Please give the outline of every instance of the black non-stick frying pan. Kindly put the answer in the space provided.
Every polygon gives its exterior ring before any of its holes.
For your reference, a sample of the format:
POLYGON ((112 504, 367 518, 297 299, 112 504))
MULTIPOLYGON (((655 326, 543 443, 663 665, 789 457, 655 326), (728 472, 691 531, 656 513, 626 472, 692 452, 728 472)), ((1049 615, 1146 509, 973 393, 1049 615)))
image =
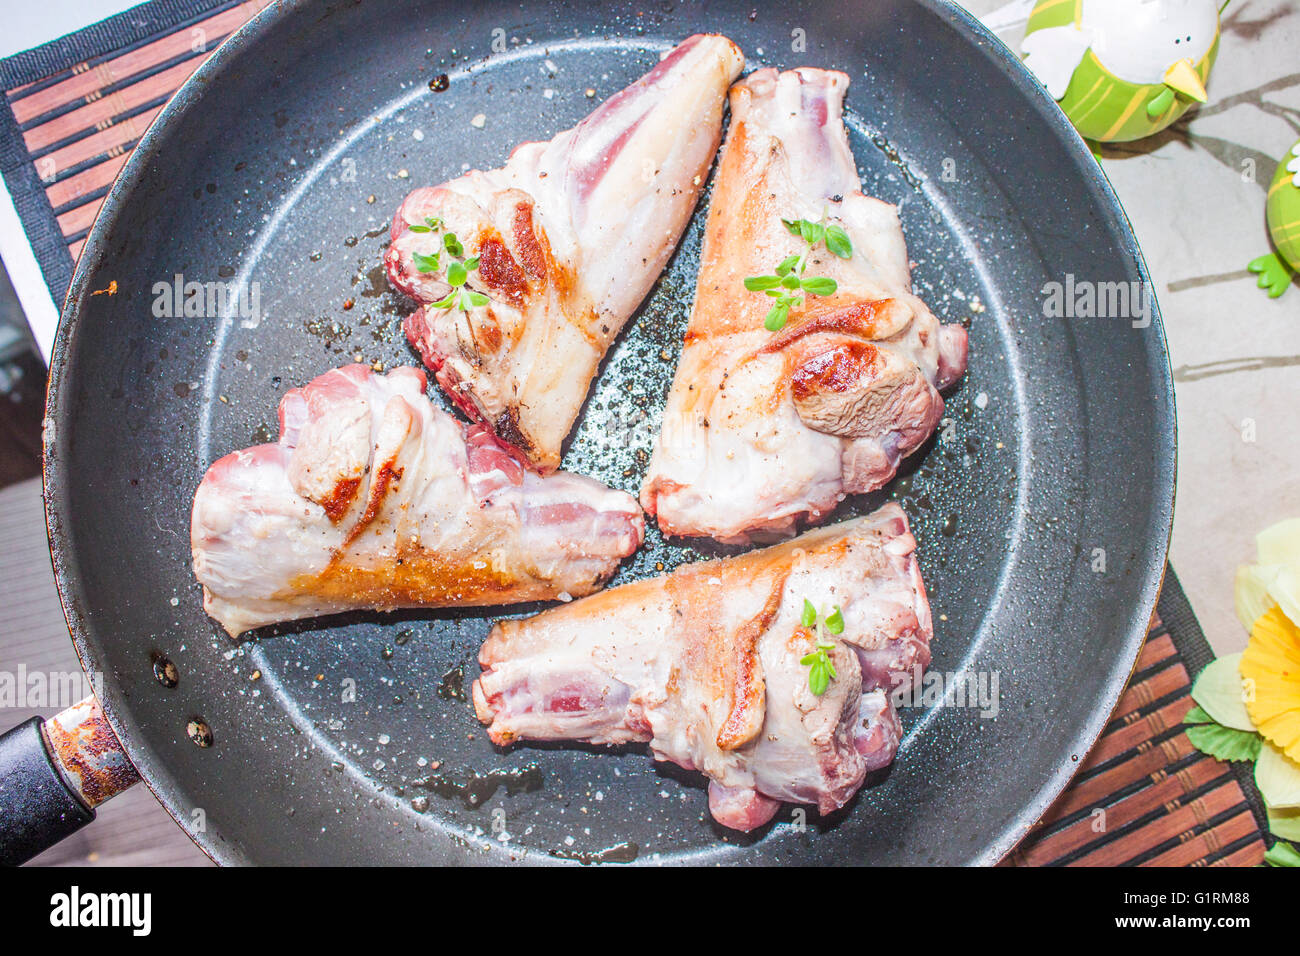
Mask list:
MULTIPOLYGON (((1148 283, 1145 267, 1120 205, 1085 146, 1011 53, 964 12, 937 0, 840 0, 789 8, 739 3, 312 2, 276 5, 249 23, 186 82, 140 143, 100 212, 70 287, 51 367, 45 469, 49 527, 60 593, 84 667, 104 675, 102 706, 133 763, 172 815, 220 863, 397 863, 625 860, 679 862, 995 863, 1062 789, 1101 730, 1129 674, 1161 582, 1173 504, 1175 427, 1170 375, 1158 313, 1065 318, 1046 305, 1054 284, 1148 283), (555 746, 495 750, 464 701, 477 649, 493 619, 536 608, 351 615, 261 631, 235 645, 204 614, 189 564, 190 500, 207 464, 228 451, 275 437, 275 407, 284 390, 347 361, 416 364, 399 328, 409 305, 387 287, 380 263, 391 213, 409 188, 500 163, 518 141, 552 136, 653 65, 659 51, 697 31, 723 32, 742 46, 751 66, 826 66, 849 73, 849 132, 867 191, 900 206, 919 293, 943 319, 969 325, 971 370, 949 399, 949 424, 887 490, 845 502, 841 518, 898 498, 913 519, 936 619, 933 671, 997 675, 997 716, 966 706, 911 707, 899 759, 839 814, 798 827, 788 811, 758 833, 740 837, 709 822, 702 778, 653 764, 644 751, 555 746), (256 283, 257 307, 168 317, 156 302, 178 282, 256 283)), ((635 491, 673 370, 690 303, 704 217, 703 204, 666 274, 610 353, 566 456, 565 467, 635 491)), ((644 549, 622 568, 615 584, 727 549, 663 541, 651 526, 644 549)))

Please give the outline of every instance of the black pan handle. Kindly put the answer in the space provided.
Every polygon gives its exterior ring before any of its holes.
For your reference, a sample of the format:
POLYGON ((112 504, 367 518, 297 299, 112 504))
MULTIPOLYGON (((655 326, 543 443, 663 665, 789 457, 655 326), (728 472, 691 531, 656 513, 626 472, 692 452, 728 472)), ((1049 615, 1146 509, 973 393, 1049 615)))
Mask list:
POLYGON ((34 717, 0 737, 0 866, 18 866, 85 826, 95 817, 95 807, 138 781, 138 776, 93 695, 46 721, 34 717))

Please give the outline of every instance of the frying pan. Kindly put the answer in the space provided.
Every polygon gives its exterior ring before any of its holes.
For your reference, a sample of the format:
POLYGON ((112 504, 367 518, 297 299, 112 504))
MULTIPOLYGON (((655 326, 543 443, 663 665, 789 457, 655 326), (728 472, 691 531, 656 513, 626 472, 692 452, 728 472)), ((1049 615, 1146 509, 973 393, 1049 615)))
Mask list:
MULTIPOLYGON (((474 863, 571 861, 994 864, 1058 795, 1100 732, 1132 669, 1164 571, 1174 489, 1175 416, 1160 317, 1062 315, 1045 306, 1053 283, 1149 283, 1124 211, 1083 143, 1011 53, 966 13, 937 0, 866 0, 809 4, 796 13, 741 3, 456 4, 351 1, 283 3, 255 17, 186 82, 141 141, 102 208, 73 277, 53 354, 45 448, 47 515, 58 588, 84 668, 103 677, 102 710, 131 762, 183 828, 218 863, 474 863), (725 32, 757 65, 838 67, 851 75, 848 128, 867 192, 899 204, 919 293, 943 319, 969 325, 971 370, 948 399, 948 422, 888 489, 847 501, 836 520, 900 499, 913 520, 936 618, 932 672, 997 676, 996 717, 973 706, 912 706, 898 759, 833 818, 784 811, 773 825, 743 837, 711 824, 702 779, 652 762, 643 750, 549 746, 494 750, 463 697, 491 621, 536 607, 343 616, 266 629, 234 644, 203 614, 186 535, 192 495, 208 463, 231 450, 274 438, 275 407, 284 390, 347 361, 415 364, 399 328, 409 305, 386 287, 380 263, 388 219, 408 189, 500 163, 518 141, 551 136, 646 70, 664 48, 697 31, 725 32), (181 282, 250 284, 259 301, 168 318, 158 301, 181 282)), ((609 354, 563 465, 633 491, 641 479, 691 301, 707 195, 669 269, 609 354)), ((664 540, 652 529, 615 584, 727 549, 664 540)))

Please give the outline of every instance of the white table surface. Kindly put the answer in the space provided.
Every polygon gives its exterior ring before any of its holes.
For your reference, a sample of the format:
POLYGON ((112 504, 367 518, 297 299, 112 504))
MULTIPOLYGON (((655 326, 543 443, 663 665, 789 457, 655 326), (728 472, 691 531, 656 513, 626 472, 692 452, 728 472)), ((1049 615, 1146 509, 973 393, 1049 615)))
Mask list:
MULTIPOLYGON (((1256 290, 1244 264, 1268 250, 1263 222, 1265 191, 1274 164, 1300 135, 1300 3, 1295 0, 1234 0, 1226 11, 1220 56, 1209 86, 1211 101, 1192 118, 1187 135, 1159 136, 1122 156, 1107 156, 1102 165, 1127 209, 1148 263, 1162 309, 1174 368, 1179 421, 1179 482, 1171 560, 1212 645, 1221 653, 1243 648, 1246 636, 1232 611, 1232 576, 1237 565, 1254 559, 1254 533, 1273 521, 1300 514, 1300 440, 1295 427, 1300 378, 1300 286, 1272 301, 1256 290), (1258 176, 1242 176, 1252 159, 1258 176)), ((2 0, 5 29, 0 32, 0 57, 42 43, 134 5, 120 0, 2 0)), ((0 187, 0 252, 38 341, 47 353, 58 316, 6 192, 0 187)), ((987 20, 1014 49, 1022 37, 1026 0, 969 0, 964 5, 987 20)))

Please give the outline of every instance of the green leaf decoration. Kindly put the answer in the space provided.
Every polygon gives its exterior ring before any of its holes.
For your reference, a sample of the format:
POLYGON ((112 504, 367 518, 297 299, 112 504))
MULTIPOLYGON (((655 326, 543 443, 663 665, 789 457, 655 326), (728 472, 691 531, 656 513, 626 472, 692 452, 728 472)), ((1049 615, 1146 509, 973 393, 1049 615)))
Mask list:
POLYGON ((1203 669, 1192 687, 1191 696, 1217 723, 1238 730, 1252 733, 1256 731, 1243 702, 1243 688, 1239 669, 1241 653, 1219 657, 1203 669))
MULTIPOLYGON (((825 638, 819 627, 817 634, 817 641, 814 650, 800 658, 800 665, 809 667, 809 689, 815 696, 822 696, 829 687, 830 681, 837 678, 838 674, 828 653, 835 648, 836 644, 825 638)), ((842 634, 845 626, 841 608, 835 604, 831 614, 824 619, 825 628, 832 634, 842 634)), ((817 624, 818 611, 809 599, 804 598, 800 621, 803 627, 812 628, 817 624)))
POLYGON ((1258 757, 1261 745, 1261 739, 1258 734, 1245 732, 1215 724, 1204 724, 1188 727, 1185 732, 1192 743, 1198 750, 1220 761, 1253 761, 1258 757))
POLYGON ((1264 860, 1268 865, 1275 867, 1293 868, 1300 867, 1300 852, 1293 846, 1287 843, 1279 841, 1265 853, 1264 860))
POLYGON ((825 694, 829 687, 830 680, 834 677, 834 670, 824 650, 820 650, 811 655, 814 659, 810 667, 809 680, 810 691, 816 696, 821 696, 825 694))
POLYGON ((1202 724, 1215 722, 1212 717, 1199 706, 1194 705, 1183 718, 1182 723, 1187 724, 1202 724))
POLYGON ((830 278, 822 277, 815 277, 801 280, 800 284, 804 290, 819 296, 827 296, 833 294, 837 289, 837 285, 836 281, 830 278))
POLYGON ((846 232, 839 225, 828 225, 825 231, 826 246, 831 253, 842 259, 849 259, 852 255, 852 244, 846 232))
POLYGON ((454 287, 458 287, 464 285, 468 275, 466 268, 462 263, 454 262, 448 267, 447 274, 447 282, 454 287))
POLYGON ((816 610, 813 604, 809 600, 805 598, 801 618, 801 625, 806 628, 811 628, 815 625, 816 619, 816 610))
MULTIPOLYGON (((836 291, 837 285, 834 280, 826 277, 803 278, 808 253, 787 256, 776 266, 774 275, 751 276, 743 280, 745 288, 750 291, 760 291, 777 300, 777 304, 767 314, 764 325, 768 331, 777 332, 787 323, 789 308, 803 304, 803 295, 788 295, 802 290, 817 295, 830 295, 836 291)), ((849 258, 852 254, 851 242, 842 227, 799 219, 793 220, 782 218, 781 222, 791 234, 799 237, 812 248, 825 239, 828 249, 841 258, 849 258)))

